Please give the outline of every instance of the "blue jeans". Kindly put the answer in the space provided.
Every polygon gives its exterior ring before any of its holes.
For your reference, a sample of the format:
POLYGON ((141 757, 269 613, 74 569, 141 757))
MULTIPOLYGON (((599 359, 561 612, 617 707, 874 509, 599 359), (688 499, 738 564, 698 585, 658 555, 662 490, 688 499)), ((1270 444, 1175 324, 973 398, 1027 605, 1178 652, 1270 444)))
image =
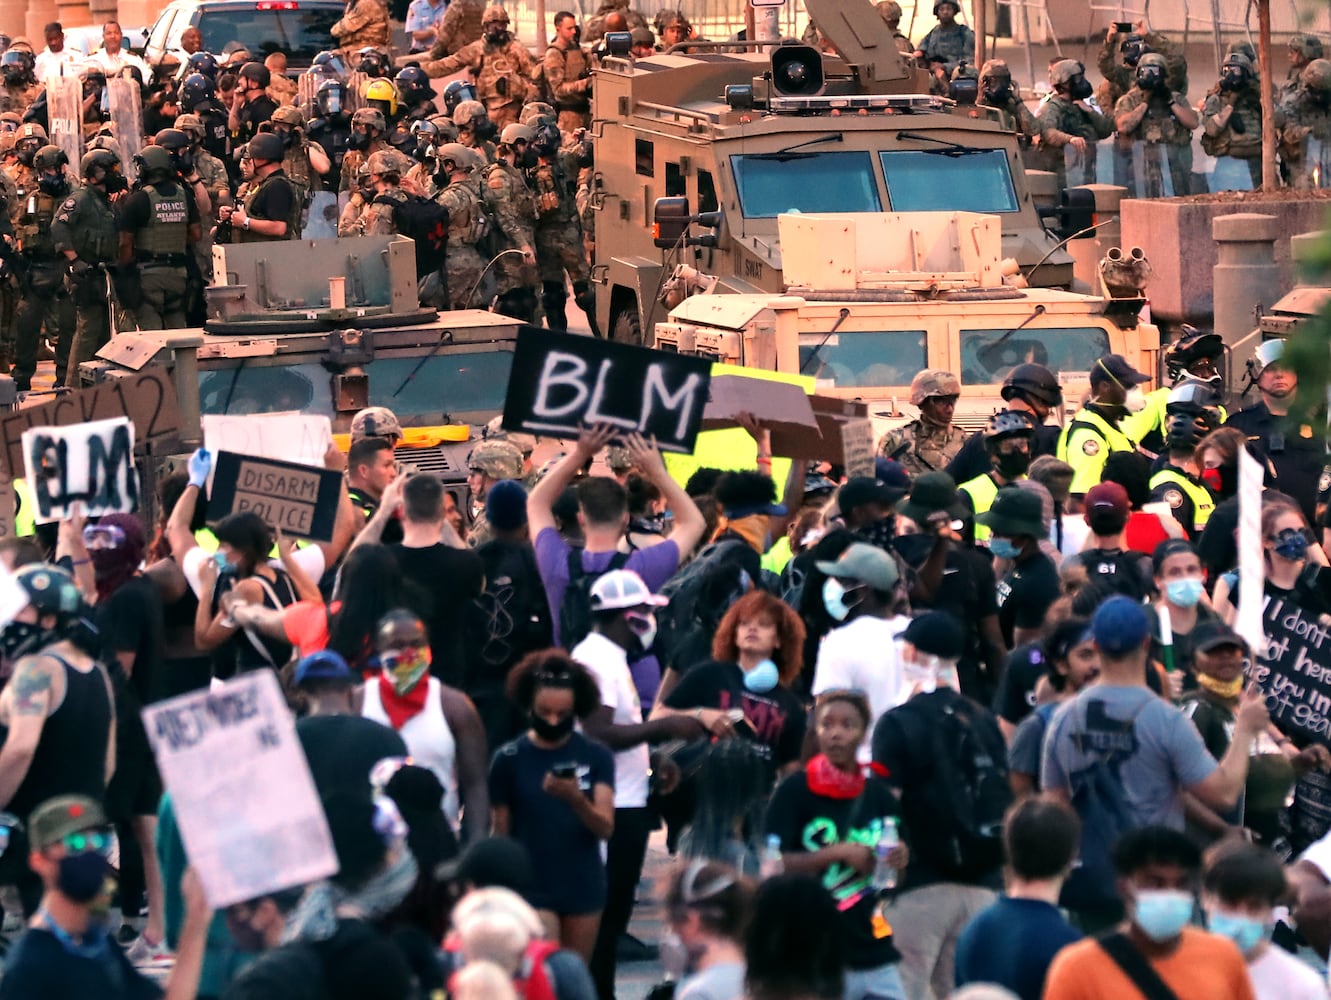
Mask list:
POLYGON ((843 1000, 908 1000, 897 966, 893 963, 866 970, 845 970, 843 1000))

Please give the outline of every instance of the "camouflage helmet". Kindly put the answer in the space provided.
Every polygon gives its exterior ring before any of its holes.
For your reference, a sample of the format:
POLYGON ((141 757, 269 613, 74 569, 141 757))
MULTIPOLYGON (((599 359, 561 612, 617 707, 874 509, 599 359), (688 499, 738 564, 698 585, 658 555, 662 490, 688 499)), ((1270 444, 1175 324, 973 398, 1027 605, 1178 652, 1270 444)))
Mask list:
POLYGON ((1054 86, 1060 86, 1068 84, 1075 76, 1084 75, 1084 67, 1080 62, 1070 59, 1062 59, 1052 65, 1049 71, 1050 84, 1054 86))
POLYGON ((198 140, 202 140, 206 133, 202 118, 196 114, 179 114, 175 120, 175 127, 184 132, 192 138, 198 140))
POLYGON ((16 134, 16 141, 22 141, 26 139, 38 139, 43 146, 49 139, 46 129, 38 123, 34 122, 26 122, 20 126, 16 134))
POLYGON ((509 147, 513 147, 517 142, 524 142, 530 145, 535 136, 533 129, 529 126, 518 123, 512 123, 505 127, 500 135, 500 145, 509 147))
POLYGON ((900 22, 903 16, 903 10, 900 4, 895 0, 880 0, 875 6, 877 11, 886 23, 900 22))
POLYGON ((1301 85, 1308 89, 1325 92, 1331 92, 1331 61, 1323 58, 1313 60, 1301 70, 1299 78, 1301 85))
POLYGON ((284 124, 296 128, 302 128, 306 125, 305 116, 301 110, 293 105, 285 105, 279 107, 271 114, 270 119, 274 124, 284 124))
POLYGON ((1236 55, 1240 55, 1246 58, 1250 64, 1249 68, 1256 65, 1258 61, 1256 49, 1250 41, 1245 39, 1233 42, 1227 49, 1226 56, 1236 55))
POLYGON ((441 167, 446 161, 452 161, 457 168, 469 171, 473 168, 475 162, 474 155, 468 148, 458 143, 445 143, 437 148, 435 154, 441 167))
POLYGON ((365 163, 370 174, 379 176, 392 175, 400 176, 400 164, 397 158, 391 151, 381 150, 370 154, 365 163))
POLYGON ((487 116, 486 106, 477 100, 462 100, 453 111, 453 123, 460 128, 470 128, 476 118, 487 116))
POLYGON ((1238 66, 1250 73, 1253 71, 1254 62, 1249 57, 1240 52, 1231 52, 1226 57, 1221 67, 1234 66, 1238 66))
POLYGON ((34 156, 33 167, 38 171, 54 171, 68 164, 68 157, 64 150, 57 146, 49 144, 40 148, 34 156))
POLYGON ((1292 51, 1298 52, 1304 59, 1310 61, 1323 58, 1324 50, 1322 40, 1315 35, 1304 33, 1296 33, 1289 39, 1288 48, 1292 51))
POLYGON ((1164 56, 1158 53, 1151 52, 1143 55, 1140 60, 1137 68, 1140 69, 1150 66, 1154 66, 1163 71, 1167 71, 1167 62, 1164 56))
POLYGON ((435 142, 455 142, 458 137, 458 131, 451 119, 451 115, 440 113, 425 120, 434 125, 439 132, 435 142))
POLYGON ((496 4, 491 4, 485 8, 482 18, 482 24, 508 24, 510 19, 508 13, 504 7, 496 4))
POLYGON ((980 80, 1005 78, 1011 80, 1011 73, 1006 61, 999 59, 990 59, 985 62, 981 68, 979 75, 980 80))
POLYGON ((519 116, 520 124, 531 125, 538 118, 547 117, 552 119, 556 117, 554 107, 545 102, 533 101, 524 105, 519 116))
POLYGON ((492 479, 519 479, 522 475, 523 457, 519 448, 514 444, 506 440, 486 440, 478 444, 467 456, 467 464, 469 471, 481 471, 492 479))
POLYGON ((483 431, 485 441, 496 440, 508 441, 519 449, 525 458, 529 457, 535 449, 537 444, 537 437, 524 433, 509 431, 502 427, 503 416, 501 415, 492 418, 483 431))
POLYGON ((961 391, 960 382, 954 374, 943 370, 925 370, 918 373, 911 382, 910 404, 918 406, 927 399, 934 397, 959 396, 961 391))
POLYGON ((358 109, 353 115, 350 123, 354 126, 359 125, 374 129, 382 133, 386 131, 386 122, 382 112, 376 108, 363 108, 358 109))

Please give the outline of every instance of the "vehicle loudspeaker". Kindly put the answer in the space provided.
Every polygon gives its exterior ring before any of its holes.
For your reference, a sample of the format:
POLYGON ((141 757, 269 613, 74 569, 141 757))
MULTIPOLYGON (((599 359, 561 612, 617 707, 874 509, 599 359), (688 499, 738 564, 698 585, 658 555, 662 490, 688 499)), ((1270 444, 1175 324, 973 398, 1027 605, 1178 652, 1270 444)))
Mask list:
POLYGON ((774 48, 771 58, 771 74, 772 86, 777 96, 802 97, 821 95, 825 88, 825 83, 821 53, 814 47, 802 45, 791 45, 774 48))

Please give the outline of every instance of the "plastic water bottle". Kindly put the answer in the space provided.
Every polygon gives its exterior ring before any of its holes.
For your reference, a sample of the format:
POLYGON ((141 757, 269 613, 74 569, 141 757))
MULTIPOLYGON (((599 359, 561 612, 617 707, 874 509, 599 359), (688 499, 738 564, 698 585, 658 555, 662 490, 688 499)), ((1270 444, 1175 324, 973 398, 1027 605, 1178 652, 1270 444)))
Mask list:
POLYGON ((771 833, 767 838, 760 862, 760 878, 767 879, 782 874, 784 867, 781 855, 781 849, 780 836, 771 833))
POLYGON ((889 862, 890 853, 900 844, 896 819, 892 817, 884 817, 880 836, 875 846, 875 866, 872 878, 872 886, 879 891, 893 889, 897 886, 898 872, 889 862))

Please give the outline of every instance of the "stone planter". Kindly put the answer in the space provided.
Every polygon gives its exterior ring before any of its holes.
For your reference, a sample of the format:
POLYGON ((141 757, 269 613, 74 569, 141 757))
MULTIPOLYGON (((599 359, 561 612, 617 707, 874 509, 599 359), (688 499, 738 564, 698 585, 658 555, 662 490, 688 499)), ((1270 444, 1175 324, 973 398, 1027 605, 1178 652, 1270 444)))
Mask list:
POLYGON ((1295 275, 1290 256, 1290 236, 1325 228, 1331 203, 1331 191, 1280 191, 1271 193, 1239 192, 1151 200, 1124 199, 1121 204, 1122 246, 1144 248, 1154 272, 1147 291, 1153 319, 1171 324, 1187 322, 1200 327, 1211 327, 1213 307, 1213 269, 1217 262, 1217 251, 1212 235, 1212 222, 1216 217, 1238 213, 1258 213, 1278 219, 1275 255, 1281 273, 1280 287, 1271 289, 1260 305, 1268 307, 1293 287, 1295 275))

